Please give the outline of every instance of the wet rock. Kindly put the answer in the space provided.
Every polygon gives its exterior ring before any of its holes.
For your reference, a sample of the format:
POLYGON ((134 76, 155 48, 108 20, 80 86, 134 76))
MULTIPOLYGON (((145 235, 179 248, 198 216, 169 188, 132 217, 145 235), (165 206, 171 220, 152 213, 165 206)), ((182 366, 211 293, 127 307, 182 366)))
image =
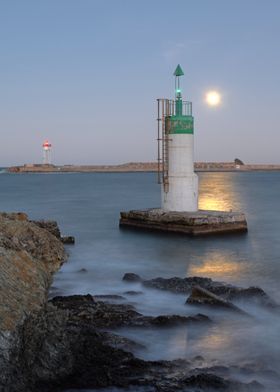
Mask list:
POLYGON ((126 387, 132 379, 136 378, 146 370, 148 366, 144 361, 136 359, 132 354, 116 347, 122 345, 120 339, 98 331, 84 318, 75 318, 65 309, 58 309, 49 303, 46 308, 41 312, 28 319, 24 327, 24 339, 21 346, 21 363, 26 364, 22 371, 22 376, 29 391, 56 391, 71 388, 100 388, 114 385, 126 387))
POLYGON ((136 349, 143 349, 147 348, 143 345, 125 337, 111 333, 103 332, 103 342, 114 348, 121 349, 127 351, 132 351, 136 349))
MULTIPOLYGON (((133 391, 139 386, 152 388, 156 391, 193 391, 193 386, 200 391, 217 390, 232 392, 238 392, 253 391, 252 387, 256 387, 255 392, 260 391, 258 383, 244 384, 198 369, 192 370, 190 362, 185 360, 165 361, 145 361, 135 358, 128 350, 139 348, 137 344, 130 340, 107 332, 100 332, 93 324, 81 311, 81 306, 100 306, 100 303, 96 303, 91 296, 71 296, 58 299, 49 303, 44 310, 29 318, 24 326, 24 338, 21 344, 21 363, 23 364, 21 377, 28 386, 29 391, 51 392, 72 388, 84 388, 121 387, 126 388, 130 385, 133 391), (79 308, 76 313, 72 311, 75 305, 79 308)), ((100 317, 100 313, 95 313, 95 318, 100 317)))
POLYGON ((152 325, 161 327, 165 327, 174 326, 182 324, 201 323, 201 322, 206 323, 207 323, 211 321, 209 317, 205 315, 201 314, 198 314, 194 316, 190 316, 168 315, 164 315, 155 317, 150 319, 149 323, 152 325))
MULTIPOLYGON (((247 384, 232 379, 228 377, 225 378, 207 371, 207 369, 195 369, 195 372, 190 370, 191 364, 189 361, 181 360, 177 360, 173 361, 164 361, 150 362, 149 374, 146 377, 146 382, 149 380, 155 387, 157 392, 170 392, 174 391, 191 392, 212 392, 216 391, 231 392, 254 392, 262 391, 264 388, 259 382, 253 381, 247 384)), ((146 383, 143 379, 138 379, 142 384, 146 383)))
POLYGON ((200 388, 201 391, 207 390, 233 392, 252 392, 263 391, 264 387, 260 383, 253 381, 247 384, 222 378, 213 374, 203 373, 199 373, 201 374, 191 376, 184 379, 182 383, 187 387, 191 387, 200 388))
POLYGON ((123 276, 123 280, 125 281, 132 282, 138 282, 142 281, 142 280, 139 275, 138 275, 134 273, 127 273, 123 276))
MULTIPOLYGON (((48 303, 45 307, 29 316, 25 321, 22 330, 22 335, 18 342, 18 353, 16 358, 17 370, 14 381, 9 387, 8 392, 56 392, 67 389, 108 388, 112 387, 129 388, 134 391, 141 390, 160 391, 193 391, 192 387, 199 388, 199 391, 207 391, 214 386, 218 391, 221 386, 225 387, 224 391, 239 392, 252 391, 247 384, 239 383, 211 374, 191 370, 191 362, 185 360, 167 361, 144 361, 136 358, 129 351, 143 347, 130 340, 103 330, 104 326, 123 325, 134 325, 135 319, 142 321, 143 326, 155 323, 157 327, 159 321, 167 325, 175 316, 145 317, 136 312, 130 306, 107 304, 95 301, 91 295, 83 296, 58 297, 48 303)), ((197 315, 198 320, 205 321, 205 316, 197 315)), ((259 385, 255 383, 256 391, 259 385)))
POLYGON ((228 310, 234 311, 245 315, 246 313, 230 302, 226 300, 222 299, 222 298, 199 286, 196 286, 192 288, 192 292, 189 298, 187 299, 186 304, 197 305, 204 305, 227 309, 228 310))
POLYGON ((87 320, 94 328, 113 328, 123 326, 132 325, 137 318, 142 316, 141 314, 135 311, 133 306, 125 304, 112 304, 101 301, 96 301, 93 296, 89 295, 77 295, 65 297, 56 297, 51 300, 51 303, 59 309, 67 309, 73 320, 87 320))
POLYGON ((232 300, 242 300, 254 302, 259 305, 266 307, 267 308, 280 310, 280 305, 278 304, 271 298, 266 294, 264 290, 258 287, 240 288, 235 287, 237 288, 227 290, 227 291, 224 295, 224 297, 229 299, 232 300))
POLYGON ((125 300, 126 298, 120 295, 112 294, 106 294, 102 295, 95 295, 93 296, 95 300, 125 300))
POLYGON ((61 239, 62 243, 65 244, 75 244, 75 238, 72 236, 62 236, 61 239))
MULTIPOLYGON (((159 277, 154 279, 141 281, 144 286, 158 289, 162 290, 166 290, 177 293, 189 293, 194 286, 198 285, 202 287, 209 287, 214 282, 209 278, 194 277, 186 278, 173 277, 171 278, 163 278, 159 277)), ((141 280, 140 276, 139 278, 140 282, 141 280)))
POLYGON ((129 295, 134 296, 143 294, 143 292, 141 291, 135 291, 132 290, 124 292, 125 295, 129 295))
POLYGON ((87 273, 88 272, 86 268, 82 268, 76 272, 80 273, 87 273))
MULTIPOLYGON (((184 360, 147 362, 136 358, 126 350, 138 348, 136 344, 128 339, 117 336, 107 332, 100 332, 86 319, 73 317, 72 308, 66 309, 70 302, 65 296, 65 309, 58 308, 51 303, 43 310, 29 318, 24 325, 23 339, 20 344, 21 352, 22 373, 20 380, 23 380, 29 391, 52 392, 72 388, 88 388, 117 387, 126 388, 130 385, 132 390, 137 390, 140 386, 158 391, 186 391, 188 387, 199 387, 201 392, 212 387, 218 388, 223 386, 225 391, 253 391, 245 384, 239 383, 210 374, 190 374, 190 363, 184 360), (235 389, 229 389, 234 385, 235 389)), ((76 298, 77 304, 93 303, 89 296, 85 298, 76 298)), ((22 390, 17 385, 13 392, 22 390)))
MULTIPOLYGON (((202 374, 201 373, 213 374, 220 377, 224 377, 228 378, 231 374, 232 370, 230 367, 220 365, 216 365, 214 366, 208 367, 204 367, 194 368, 191 372, 192 375, 202 374)), ((204 363, 204 361, 194 361, 194 363, 197 362, 204 363)))
MULTIPOLYGON (((103 328, 107 326, 120 325, 120 321, 116 319, 116 313, 124 312, 122 319, 126 325, 134 318, 139 318, 139 314, 130 312, 130 307, 104 304, 95 301, 91 295, 81 296, 59 297, 49 302, 45 308, 29 317, 24 324, 23 337, 19 345, 20 349, 19 357, 17 362, 21 365, 18 374, 18 378, 23 385, 28 385, 28 391, 34 391, 47 392, 70 388, 97 388, 114 386, 123 387, 130 385, 137 385, 156 386, 158 380, 181 367, 184 361, 175 361, 171 364, 167 361, 151 363, 136 358, 128 351, 144 347, 128 339, 108 332, 101 332, 96 326, 103 328)), ((17 383, 15 389, 11 389, 12 392, 23 390, 17 383)), ((144 316, 140 315, 145 322, 144 316)))
POLYGON ((250 380, 258 378, 262 380, 267 380, 270 385, 273 383, 275 386, 279 386, 280 380, 280 375, 276 372, 264 366, 259 367, 256 363, 249 365, 244 364, 242 365, 233 365, 229 366, 221 365, 217 365, 209 367, 204 367, 200 366, 199 368, 195 368, 189 372, 193 375, 204 373, 210 373, 220 377, 227 378, 242 379, 246 379, 250 380))

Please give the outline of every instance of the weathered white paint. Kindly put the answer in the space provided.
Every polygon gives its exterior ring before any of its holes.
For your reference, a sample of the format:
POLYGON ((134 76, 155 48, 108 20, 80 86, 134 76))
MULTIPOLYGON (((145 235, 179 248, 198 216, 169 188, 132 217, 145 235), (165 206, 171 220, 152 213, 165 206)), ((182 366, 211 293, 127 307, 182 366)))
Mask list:
POLYGON ((193 134, 170 134, 169 147, 169 188, 168 192, 165 192, 162 186, 162 208, 167 211, 198 211, 198 176, 194 173, 193 138, 193 134))

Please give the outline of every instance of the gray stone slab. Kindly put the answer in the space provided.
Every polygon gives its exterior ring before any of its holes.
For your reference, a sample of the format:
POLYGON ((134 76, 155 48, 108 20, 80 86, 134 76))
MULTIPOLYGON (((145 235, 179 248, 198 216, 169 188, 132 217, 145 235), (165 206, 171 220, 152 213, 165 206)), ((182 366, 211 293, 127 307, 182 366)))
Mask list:
POLYGON ((120 213, 120 227, 125 227, 125 226, 150 230, 154 230, 176 232, 191 235, 221 234, 239 232, 247 232, 248 229, 245 214, 240 212, 212 211, 200 210, 196 212, 187 212, 165 211, 156 207, 155 209, 135 210, 120 213))

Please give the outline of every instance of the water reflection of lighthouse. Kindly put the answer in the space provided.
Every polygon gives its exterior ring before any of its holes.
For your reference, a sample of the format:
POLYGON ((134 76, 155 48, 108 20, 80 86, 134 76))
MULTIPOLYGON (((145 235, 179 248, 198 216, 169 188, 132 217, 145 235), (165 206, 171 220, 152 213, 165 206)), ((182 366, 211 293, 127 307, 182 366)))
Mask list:
POLYGON ((192 102, 182 101, 180 85, 180 77, 184 74, 179 64, 174 72, 175 80, 175 100, 163 99, 158 99, 158 138, 159 142, 158 149, 159 175, 159 181, 162 185, 162 208, 167 211, 198 211, 198 178, 194 171, 194 161, 193 152, 194 148, 193 129, 192 102))

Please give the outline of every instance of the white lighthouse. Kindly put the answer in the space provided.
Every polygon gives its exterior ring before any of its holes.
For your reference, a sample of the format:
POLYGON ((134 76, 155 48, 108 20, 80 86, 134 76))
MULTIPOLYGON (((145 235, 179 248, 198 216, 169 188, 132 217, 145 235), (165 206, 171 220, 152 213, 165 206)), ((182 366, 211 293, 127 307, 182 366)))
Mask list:
POLYGON ((47 140, 45 140, 42 146, 43 148, 43 164, 45 165, 49 165, 51 162, 51 147, 52 147, 51 143, 47 140))
POLYGON ((194 171, 194 129, 193 125, 194 121, 192 114, 192 103, 188 101, 183 101, 180 86, 180 77, 184 74, 179 64, 174 72, 175 80, 175 100, 163 99, 158 99, 158 157, 159 181, 162 185, 162 209, 166 211, 194 212, 198 210, 198 178, 194 171))
POLYGON ((185 234, 190 236, 198 235, 221 234, 239 232, 248 232, 246 216, 242 212, 198 210, 198 178, 194 171, 194 120, 192 114, 192 103, 188 101, 183 101, 180 86, 180 78, 184 74, 179 64, 174 72, 175 80, 175 99, 158 99, 158 179, 161 186, 161 208, 150 208, 126 211, 120 212, 120 227, 132 227, 137 229, 152 230, 185 234))

